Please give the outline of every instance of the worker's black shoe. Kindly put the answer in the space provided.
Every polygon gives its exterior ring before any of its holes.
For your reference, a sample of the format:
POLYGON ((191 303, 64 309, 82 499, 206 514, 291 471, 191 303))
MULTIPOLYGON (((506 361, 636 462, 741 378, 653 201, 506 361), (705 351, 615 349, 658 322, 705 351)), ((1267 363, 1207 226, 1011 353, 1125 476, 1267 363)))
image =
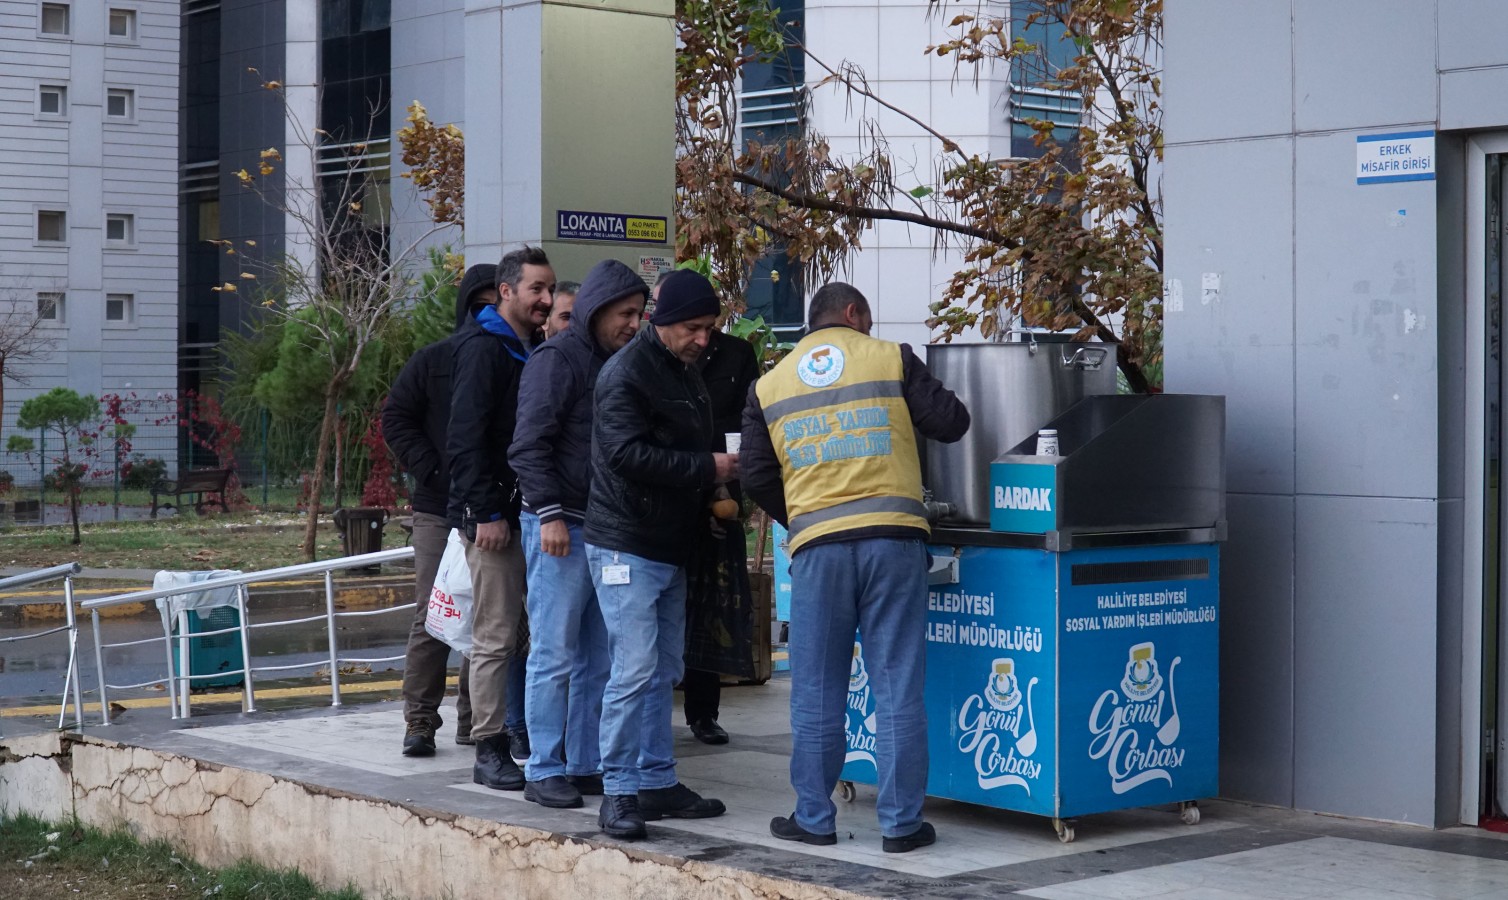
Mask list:
POLYGON ((935 828, 929 823, 923 822, 917 830, 908 835, 897 837, 883 837, 882 848, 886 853, 904 853, 922 847, 934 844, 936 839, 935 828))
POLYGON ((471 727, 469 723, 458 723, 455 735, 455 744, 471 746, 476 743, 471 734, 471 727))
POLYGON ((774 837, 784 840, 796 841, 811 845, 822 846, 833 845, 837 841, 835 833, 821 834, 809 832, 796 823, 794 813, 789 817, 774 817, 770 823, 770 832, 774 837))
POLYGON ((648 836, 644 818, 640 812, 638 798, 634 795, 604 795, 599 814, 599 828, 609 836, 622 839, 641 839, 648 836))
POLYGON ((520 728, 508 730, 510 752, 511 758, 520 763, 524 763, 529 759, 531 752, 531 747, 527 728, 520 728))
POLYGON ((729 743, 729 735, 718 723, 716 719, 711 717, 704 717, 693 722, 688 723, 693 736, 702 743, 712 745, 720 745, 729 743))
POLYGON ((678 783, 670 787, 658 789, 641 789, 638 794, 638 804, 645 820, 656 820, 664 817, 693 819, 718 817, 726 811, 726 807, 720 800, 704 798, 682 784, 678 783))
POLYGON ((569 774, 564 777, 584 796, 601 796, 604 792, 602 774, 591 773, 593 774, 569 774))
POLYGON ((435 739, 435 731, 427 722, 408 722, 402 746, 402 755, 410 757, 426 757, 433 756, 436 750, 435 739))
POLYGON ((478 739, 476 743, 476 760, 473 773, 474 782, 497 790, 522 790, 526 784, 524 774, 509 755, 508 738, 505 732, 488 737, 478 739))
POLYGON ((581 808, 584 804, 581 793, 565 776, 555 775, 536 781, 527 781, 524 790, 524 796, 526 800, 537 803, 542 806, 552 808, 581 808))

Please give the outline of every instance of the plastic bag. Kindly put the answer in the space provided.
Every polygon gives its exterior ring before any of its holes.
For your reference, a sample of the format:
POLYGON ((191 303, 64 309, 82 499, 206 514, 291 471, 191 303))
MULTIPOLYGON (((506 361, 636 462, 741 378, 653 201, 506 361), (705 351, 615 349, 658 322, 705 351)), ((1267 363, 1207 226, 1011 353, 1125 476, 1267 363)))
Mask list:
POLYGON ((426 631, 467 657, 472 649, 472 636, 474 616, 473 588, 470 570, 466 559, 465 542, 460 530, 452 529, 430 593, 426 617, 426 631))

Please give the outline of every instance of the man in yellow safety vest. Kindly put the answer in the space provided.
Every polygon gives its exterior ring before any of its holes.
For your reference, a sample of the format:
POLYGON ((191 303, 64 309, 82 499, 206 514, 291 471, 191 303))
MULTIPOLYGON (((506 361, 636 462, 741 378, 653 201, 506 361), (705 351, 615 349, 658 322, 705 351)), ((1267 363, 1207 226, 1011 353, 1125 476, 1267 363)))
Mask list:
POLYGON ((929 524, 923 504, 917 433, 939 441, 957 442, 970 426, 965 406, 925 368, 909 347, 869 337, 873 322, 867 298, 850 285, 834 282, 818 290, 809 305, 809 331, 784 360, 754 385, 744 414, 741 455, 744 489, 763 509, 789 529, 792 582, 790 641, 793 749, 790 777, 798 799, 792 816, 772 819, 770 832, 778 838, 820 845, 835 844, 835 806, 830 799, 845 759, 845 708, 856 627, 862 635, 864 655, 876 696, 878 811, 885 852, 906 852, 935 842, 935 830, 921 818, 928 764, 923 696, 929 524))

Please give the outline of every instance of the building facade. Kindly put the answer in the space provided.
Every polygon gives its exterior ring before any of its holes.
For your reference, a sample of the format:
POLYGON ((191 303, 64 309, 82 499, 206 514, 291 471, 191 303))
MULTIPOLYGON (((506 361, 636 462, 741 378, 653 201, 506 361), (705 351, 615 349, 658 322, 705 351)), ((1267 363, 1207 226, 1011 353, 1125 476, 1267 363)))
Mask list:
POLYGON ((147 396, 176 388, 175 334, 178 317, 178 209, 179 4, 173 0, 43 2, 7 0, 0 7, 0 141, 0 303, 39 315, 53 348, 25 369, 28 383, 7 385, 6 426, 12 425, 18 401, 61 384, 89 395, 132 392, 147 396))
POLYGON ((1227 396, 1230 536, 1222 569, 1222 791, 1230 796, 1275 805, 1439 826, 1475 822, 1508 808, 1505 743, 1501 519, 1503 166, 1508 146, 1508 6, 1493 0, 1379 3, 1344 0, 1323 3, 1181 0, 1166 10, 1166 383, 1169 390, 1227 396))

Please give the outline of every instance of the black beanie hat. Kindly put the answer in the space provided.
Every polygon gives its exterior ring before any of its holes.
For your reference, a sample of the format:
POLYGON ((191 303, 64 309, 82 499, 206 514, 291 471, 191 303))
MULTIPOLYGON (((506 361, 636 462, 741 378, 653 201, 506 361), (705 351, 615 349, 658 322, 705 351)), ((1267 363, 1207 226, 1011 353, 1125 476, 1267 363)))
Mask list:
POLYGON ((658 298, 650 322, 655 325, 665 326, 700 317, 719 315, 721 308, 714 287, 706 277, 688 268, 671 272, 660 285, 658 298))

